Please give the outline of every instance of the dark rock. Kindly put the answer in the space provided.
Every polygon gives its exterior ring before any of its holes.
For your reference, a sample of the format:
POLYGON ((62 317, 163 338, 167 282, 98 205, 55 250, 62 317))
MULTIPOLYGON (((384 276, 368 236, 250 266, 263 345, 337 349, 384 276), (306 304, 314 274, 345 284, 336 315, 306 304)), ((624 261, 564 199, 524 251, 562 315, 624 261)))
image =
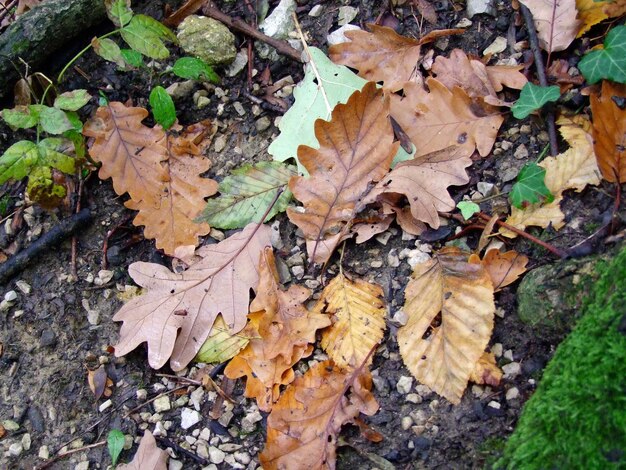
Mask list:
POLYGON ((40 409, 36 406, 31 405, 28 409, 27 416, 31 424, 34 431, 40 433, 45 431, 45 421, 42 413, 40 409))
POLYGON ((485 406, 485 414, 490 417, 502 417, 506 415, 506 412, 501 405, 500 409, 489 406, 485 406))
POLYGON ((45 329, 41 332, 40 341, 40 347, 51 347, 55 346, 57 342, 57 338, 55 333, 50 329, 45 329))
POLYGON ((122 264, 123 260, 121 253, 121 247, 115 245, 108 248, 107 253, 107 261, 110 266, 118 266, 122 264))

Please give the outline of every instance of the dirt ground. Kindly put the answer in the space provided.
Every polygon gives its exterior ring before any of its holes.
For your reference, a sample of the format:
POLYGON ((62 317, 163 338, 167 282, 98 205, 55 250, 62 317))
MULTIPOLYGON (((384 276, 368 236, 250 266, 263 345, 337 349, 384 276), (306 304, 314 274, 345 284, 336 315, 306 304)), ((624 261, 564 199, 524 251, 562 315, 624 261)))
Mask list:
MULTIPOLYGON (((222 404, 218 421, 209 418, 217 395, 189 385, 156 401, 150 400, 182 385, 195 374, 195 366, 169 378, 157 374, 173 374, 166 368, 157 372, 148 367, 144 347, 122 358, 115 358, 111 349, 118 337, 119 326, 111 319, 122 303, 117 295, 133 283, 126 270, 133 261, 169 262, 130 222, 131 213, 112 189, 110 181, 100 181, 95 174, 86 181, 81 206, 91 208, 94 221, 78 235, 77 281, 71 281, 71 244, 69 240, 44 255, 0 289, 2 295, 14 289, 18 299, 0 317, 0 423, 9 420, 19 425, 0 440, 0 469, 31 469, 46 462, 39 455, 53 454, 61 448, 76 449, 101 442, 114 427, 131 436, 141 435, 144 429, 156 430, 158 446, 170 449, 170 468, 256 468, 264 441, 265 415, 243 396, 242 381, 238 381, 232 394, 238 404, 222 404), (103 364, 113 383, 111 398, 96 402, 87 382, 87 370, 103 364), (188 429, 181 428, 181 410, 197 407, 203 419, 188 429), (110 230, 115 233, 108 239, 108 269, 113 272, 109 281, 102 271, 103 243, 110 230), (18 457, 9 455, 9 446, 19 442, 24 449, 18 457)), ((356 426, 345 429, 337 463, 339 469, 398 468, 483 468, 491 462, 514 427, 524 401, 532 394, 541 372, 565 332, 561 330, 536 336, 516 315, 516 284, 497 294, 498 317, 490 347, 497 352, 499 366, 516 363, 498 388, 470 386, 460 405, 454 406, 414 381, 406 388, 410 375, 399 356, 394 323, 390 320, 385 340, 374 357, 374 393, 380 404, 379 413, 364 420, 384 438, 379 444, 364 439, 356 426)), ((271 160, 266 148, 278 132, 273 122, 280 113, 254 105, 245 95, 246 72, 223 80, 224 98, 217 98, 213 88, 209 93, 210 105, 199 111, 191 98, 200 85, 176 104, 183 125, 207 118, 218 120, 219 131, 209 154, 214 165, 207 175, 219 180, 246 161, 271 160), (258 121, 268 117, 272 125, 259 131, 258 121), (243 116, 236 112, 235 103, 240 102, 246 111, 243 116), (224 112, 218 116, 218 105, 224 103, 224 112)), ((390 319, 403 303, 403 291, 411 271, 405 252, 424 242, 436 249, 449 241, 457 226, 453 224, 428 232, 418 241, 395 226, 364 245, 347 244, 343 260, 343 270, 383 285, 390 319)), ((545 124, 535 117, 520 121, 506 120, 492 155, 473 164, 470 185, 452 189, 455 201, 474 191, 478 182, 494 183, 502 192, 510 188, 514 174, 526 161, 513 156, 522 144, 535 156, 546 146, 545 124)), ((117 73, 113 66, 88 53, 76 64, 89 75, 88 79, 72 71, 65 84, 67 89, 85 88, 95 95, 103 89, 111 100, 132 101, 145 107, 150 88, 157 83, 158 75, 147 70, 117 73)), ((602 185, 579 194, 567 194, 563 207, 568 224, 561 232, 533 231, 558 247, 571 247, 594 232, 613 203, 611 187, 602 185)), ((524 28, 510 26, 515 17, 507 2, 497 2, 498 17, 476 16, 464 35, 440 39, 434 46, 437 53, 447 53, 457 46, 477 56, 497 37, 513 33, 518 40, 526 38, 524 28)), ((337 28, 337 7, 349 4, 360 9, 354 23, 374 21, 386 8, 387 1, 324 1, 321 17, 313 18, 306 14, 316 2, 299 1, 298 16, 313 45, 327 51, 326 34, 337 28)), ((0 248, 24 247, 68 214, 28 208, 0 225, 0 248)), ((438 25, 418 24, 409 7, 402 9, 399 32, 416 38, 432 29, 453 28, 465 15, 462 2, 434 1, 439 17, 438 25)), ((277 218, 284 246, 276 254, 284 263, 283 275, 296 279, 292 268, 303 263, 293 261, 307 250, 284 214, 277 218)), ((66 456, 45 468, 53 469, 105 468, 111 463, 105 446, 100 445, 66 456)), ((290 75, 296 83, 303 77, 301 66, 285 59, 270 65, 257 58, 256 70, 270 66, 274 81, 290 75)), ((555 261, 544 249, 519 239, 512 246, 531 259, 531 268, 555 261)), ((163 15, 163 1, 152 0, 137 3, 135 9, 161 19, 163 15)), ((13 212, 22 199, 23 185, 9 185, 3 190, 12 197, 2 217, 13 212)), ((16 135, 0 123, 0 152, 12 143, 16 135)), ((245 2, 223 2, 223 11, 236 16, 245 11, 245 2)), ((456 241, 475 248, 480 231, 456 241)), ((120 461, 129 462, 137 446, 129 444, 120 461)), ((52 69, 76 52, 67 50, 67 57, 53 57, 52 69)), ((94 100, 81 111, 86 116, 94 112, 97 105, 94 100)), ((298 281, 314 287, 318 280, 306 276, 298 281)), ((338 272, 336 256, 328 272, 338 272)), ((245 37, 238 35, 238 46, 245 47, 245 37)), ((604 246, 593 246, 590 252, 604 251, 604 246)), ((165 87, 174 79, 163 76, 165 87)), ((223 375, 217 372, 215 379, 219 385, 223 375)), ((173 63, 179 50, 166 62, 173 63)), ((581 104, 572 100, 573 110, 581 104)), ((502 200, 493 200, 494 209, 502 200)))

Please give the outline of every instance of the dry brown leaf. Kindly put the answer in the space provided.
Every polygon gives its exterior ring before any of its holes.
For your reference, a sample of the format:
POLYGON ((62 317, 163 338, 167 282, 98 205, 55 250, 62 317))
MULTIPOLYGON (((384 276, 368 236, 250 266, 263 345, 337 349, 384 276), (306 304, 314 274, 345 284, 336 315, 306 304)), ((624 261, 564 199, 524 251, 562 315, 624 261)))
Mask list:
POLYGON ((459 403, 469 379, 485 349, 491 335, 495 310, 492 281, 489 275, 482 265, 467 262, 468 255, 454 247, 446 247, 438 252, 431 260, 417 265, 405 291, 405 302, 403 309, 408 316, 408 323, 399 329, 397 336, 401 354, 407 367, 418 380, 455 404, 459 403))
POLYGON ((84 135, 95 139, 89 150, 91 157, 102 164, 98 176, 103 180, 112 178, 115 192, 119 195, 126 193, 137 203, 147 206, 159 207, 159 193, 154 190, 170 178, 160 161, 167 160, 167 152, 163 144, 166 135, 160 127, 150 128, 140 122, 149 115, 147 109, 136 107, 127 107, 119 102, 111 102, 106 106, 98 108, 96 116, 86 123, 83 130, 84 135))
MULTIPOLYGON (((588 184, 595 185, 600 184, 600 173, 592 144, 592 139, 587 130, 589 125, 584 123, 584 118, 579 116, 576 120, 562 119, 558 122, 562 124, 560 129, 563 136, 570 146, 568 150, 554 157, 548 157, 538 164, 546 170, 544 181, 546 186, 554 196, 554 200, 546 205, 534 204, 522 209, 511 207, 511 215, 507 218, 506 223, 522 230, 528 226, 539 226, 545 228, 551 224, 554 229, 558 230, 564 226, 564 215, 560 208, 564 190, 573 189, 580 193, 588 184)), ((507 237, 513 238, 518 235, 513 232, 501 227, 500 233, 507 237)))
POLYGON ((471 263, 482 263, 491 278, 495 293, 504 287, 513 283, 526 271, 526 266, 529 259, 513 250, 505 252, 501 252, 497 249, 489 249, 486 253, 482 260, 475 254, 471 255, 468 261, 471 263))
POLYGON ((151 432, 146 430, 140 442, 140 444, 136 454, 131 462, 127 464, 121 464, 116 467, 119 470, 166 470, 167 466, 168 455, 166 451, 159 449, 156 444, 156 441, 151 432))
POLYGON ((392 28, 369 24, 370 32, 360 30, 348 31, 344 34, 351 41, 331 46, 329 50, 329 56, 332 61, 338 64, 342 64, 358 70, 360 76, 370 81, 377 82, 382 81, 384 89, 394 92, 403 88, 406 82, 413 81, 422 83, 422 77, 418 69, 420 54, 420 41, 397 34, 392 28))
POLYGON ((616 0, 606 4, 604 7, 604 11, 609 18, 617 18, 626 14, 626 0, 616 0))
POLYGON ((491 353, 484 352, 476 364, 475 369, 473 370, 469 380, 477 384, 484 384, 494 386, 494 387, 499 385, 503 375, 502 370, 497 366, 494 353, 491 353))
POLYGON ((461 88, 472 98, 479 98, 490 96, 497 98, 496 92, 502 91, 503 86, 521 90, 527 81, 526 77, 520 72, 524 66, 485 66, 481 61, 469 59, 465 52, 460 49, 453 49, 448 58, 438 55, 431 69, 436 75, 436 79, 442 83, 451 91, 456 85, 461 88))
POLYGON ((258 261, 264 248, 271 245, 270 238, 271 229, 266 225, 249 224, 245 229, 217 244, 204 246, 198 249, 196 254, 203 259, 178 275, 165 267, 156 263, 136 262, 130 265, 129 274, 137 284, 145 288, 144 293, 125 304, 114 316, 114 321, 123 321, 119 342, 115 347, 117 356, 125 355, 143 342, 148 342, 148 361, 153 368, 161 368, 171 355, 170 364, 173 370, 181 370, 194 358, 206 339, 217 316, 221 315, 233 334, 245 328, 251 289, 256 288, 259 279, 257 267, 258 261))
POLYGON ((326 262, 341 237, 341 233, 354 216, 357 204, 375 182, 379 181, 388 171, 399 144, 393 141, 393 133, 389 118, 389 100, 371 81, 360 91, 355 92, 345 105, 340 104, 335 107, 329 122, 318 119, 315 124, 315 132, 321 147, 317 149, 302 145, 298 149, 298 159, 308 170, 310 177, 297 176, 291 179, 289 186, 296 199, 303 203, 303 208, 289 208, 287 212, 290 220, 304 231, 309 257, 315 263, 326 262))
POLYGON ((325 361, 314 366, 287 388, 273 409, 267 420, 267 439, 265 448, 260 455, 261 464, 265 470, 297 470, 305 468, 309 470, 331 470, 335 469, 337 438, 342 426, 353 421, 362 413, 372 416, 378 409, 378 405, 371 392, 371 376, 362 366, 349 373, 344 372, 330 361, 325 361))
POLYGON ((379 234, 387 231, 393 221, 393 216, 381 214, 377 214, 373 220, 355 222, 351 229, 351 233, 357 234, 355 240, 357 244, 361 244, 379 234))
POLYGON ((537 31, 540 47, 548 52, 552 52, 565 50, 576 37, 581 23, 577 18, 576 0, 518 0, 523 4, 531 11, 537 31))
POLYGON ((375 284, 369 283, 361 279, 350 280, 341 272, 325 287, 318 302, 314 308, 314 312, 325 313, 333 316, 333 325, 322 333, 321 346, 339 367, 353 369, 363 364, 371 352, 382 339, 386 326, 385 322, 386 310, 382 300, 383 292, 381 287, 375 284))
POLYGON ((447 212, 455 208, 455 203, 448 193, 447 188, 453 185, 459 186, 470 182, 465 169, 471 165, 471 160, 466 154, 464 147, 457 146, 445 149, 398 164, 388 175, 383 178, 364 200, 365 203, 372 203, 380 196, 387 193, 401 194, 407 197, 410 207, 410 212, 413 219, 424 222, 436 229, 441 225, 437 211, 447 212))
POLYGON ((260 275, 257 296, 249 307, 252 313, 248 316, 258 332, 258 337, 252 338, 244 350, 237 354, 226 367, 225 373, 231 380, 247 375, 245 395, 256 399, 260 409, 264 411, 270 411, 274 402, 278 399, 281 385, 289 384, 295 377, 292 366, 302 358, 312 352, 311 344, 315 343, 316 331, 331 325, 330 316, 315 312, 309 312, 304 305, 311 293, 309 289, 293 284, 287 291, 283 291, 279 284, 279 278, 272 249, 266 248, 260 263, 260 275))
POLYGON ((626 85, 614 83, 603 79, 600 95, 591 94, 591 106, 593 117, 593 126, 594 148, 596 153, 598 164, 603 176, 608 182, 626 183, 626 107, 619 107, 617 102, 626 100, 626 85))
POLYGON ((173 255, 178 246, 198 245, 198 237, 206 235, 210 232, 210 226, 206 223, 198 223, 194 221, 200 214, 206 205, 205 199, 217 192, 218 185, 216 181, 199 176, 211 168, 211 162, 203 157, 201 149, 193 140, 197 137, 204 139, 203 134, 213 134, 216 127, 207 120, 190 126, 176 136, 166 136, 167 160, 162 163, 168 175, 168 179, 153 189, 160 202, 156 207, 131 200, 125 203, 126 208, 140 211, 133 221, 134 225, 145 225, 144 237, 156 239, 156 248, 163 249, 167 255, 173 255))
POLYGON ((102 365, 97 368, 93 370, 88 370, 88 384, 90 389, 94 395, 97 402, 102 396, 109 397, 112 393, 111 388, 110 388, 113 384, 112 380, 108 378, 106 370, 104 365, 102 365))
POLYGON ((485 109, 475 104, 465 91, 458 87, 449 90, 444 84, 430 77, 426 82, 430 92, 426 91, 421 85, 409 84, 405 87, 405 98, 392 95, 391 106, 391 114, 409 136, 416 147, 415 158, 455 145, 461 147, 465 156, 470 156, 476 148, 482 157, 488 155, 495 141, 498 130, 504 119, 500 114, 485 114, 485 109))

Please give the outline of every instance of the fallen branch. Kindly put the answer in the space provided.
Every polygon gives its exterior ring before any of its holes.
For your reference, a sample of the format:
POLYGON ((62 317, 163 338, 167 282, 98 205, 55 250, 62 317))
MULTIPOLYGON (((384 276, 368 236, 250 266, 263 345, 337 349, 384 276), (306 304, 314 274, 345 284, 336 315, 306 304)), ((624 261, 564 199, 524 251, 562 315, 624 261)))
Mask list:
POLYGON ((25 249, 13 256, 4 263, 0 265, 0 285, 4 284, 13 276, 24 269, 24 268, 41 254, 55 246, 65 239, 71 236, 90 222, 92 217, 90 210, 85 208, 78 213, 62 221, 46 233, 25 249))

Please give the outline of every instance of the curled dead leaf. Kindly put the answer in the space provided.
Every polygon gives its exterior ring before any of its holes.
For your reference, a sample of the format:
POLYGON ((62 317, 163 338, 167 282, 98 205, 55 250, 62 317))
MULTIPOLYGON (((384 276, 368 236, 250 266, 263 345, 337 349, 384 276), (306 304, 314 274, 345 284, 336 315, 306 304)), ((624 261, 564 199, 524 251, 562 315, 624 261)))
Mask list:
POLYGON ((484 352, 476 364, 475 369, 473 370, 469 380, 477 384, 484 384, 496 387, 500 384, 503 374, 502 370, 497 366, 494 353, 490 353, 484 352))

